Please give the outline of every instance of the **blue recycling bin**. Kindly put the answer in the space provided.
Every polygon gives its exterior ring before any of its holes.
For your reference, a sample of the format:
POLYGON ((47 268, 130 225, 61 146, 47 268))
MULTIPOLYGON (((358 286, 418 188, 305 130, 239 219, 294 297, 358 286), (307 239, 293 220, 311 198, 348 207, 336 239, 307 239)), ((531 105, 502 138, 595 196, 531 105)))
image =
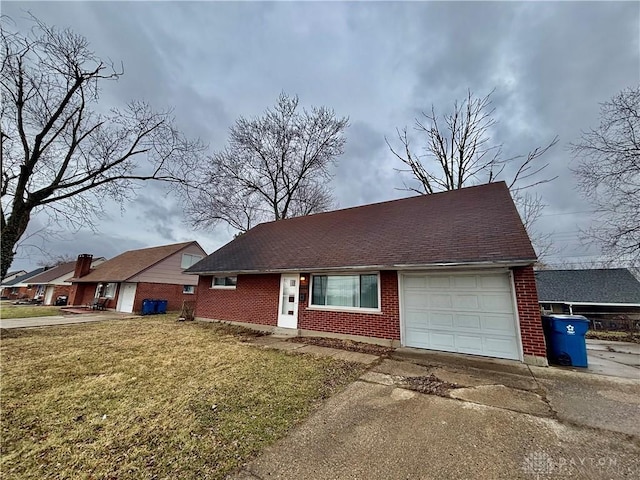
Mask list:
POLYGON ((553 363, 565 366, 584 367, 588 367, 585 335, 589 327, 589 321, 586 317, 579 315, 549 315, 542 317, 545 336, 547 347, 548 359, 553 363))
POLYGON ((167 308, 168 300, 156 300, 156 313, 161 314, 166 314, 167 308))
POLYGON ((150 315, 155 313, 157 307, 156 300, 148 299, 144 299, 142 303, 142 310, 141 314, 144 315, 150 315))

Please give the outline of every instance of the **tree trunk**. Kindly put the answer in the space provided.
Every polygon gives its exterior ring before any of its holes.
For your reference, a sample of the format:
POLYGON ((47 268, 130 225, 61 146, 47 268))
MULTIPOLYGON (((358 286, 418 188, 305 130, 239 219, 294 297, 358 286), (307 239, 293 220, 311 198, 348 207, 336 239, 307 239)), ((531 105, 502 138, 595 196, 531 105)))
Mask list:
POLYGON ((0 254, 0 278, 4 278, 9 270, 13 261, 15 253, 15 248, 19 240, 26 230, 30 219, 30 211, 25 205, 13 210, 5 225, 3 225, 0 235, 1 239, 0 254))

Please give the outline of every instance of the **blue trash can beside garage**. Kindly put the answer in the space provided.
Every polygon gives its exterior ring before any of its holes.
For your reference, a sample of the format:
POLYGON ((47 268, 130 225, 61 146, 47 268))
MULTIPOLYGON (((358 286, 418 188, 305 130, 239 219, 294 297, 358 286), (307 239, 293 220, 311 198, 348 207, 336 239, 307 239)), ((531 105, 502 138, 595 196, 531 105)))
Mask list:
POLYGON ((580 315, 561 315, 550 315, 542 317, 545 336, 547 347, 548 359, 552 363, 564 366, 584 367, 588 367, 585 335, 589 328, 590 321, 585 317, 580 315))

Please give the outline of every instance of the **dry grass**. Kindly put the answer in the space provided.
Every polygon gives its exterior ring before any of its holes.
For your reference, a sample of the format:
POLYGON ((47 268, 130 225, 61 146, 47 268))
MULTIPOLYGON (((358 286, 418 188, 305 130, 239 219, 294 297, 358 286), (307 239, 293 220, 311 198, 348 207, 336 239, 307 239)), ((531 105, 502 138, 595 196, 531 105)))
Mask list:
POLYGON ((596 330, 598 331, 590 330, 586 332, 586 338, 596 339, 600 340, 617 341, 631 342, 636 343, 640 343, 640 332, 614 331, 596 330))
POLYGON ((34 306, 6 305, 0 305, 0 318, 3 319, 25 318, 60 315, 60 307, 50 306, 34 306))
POLYGON ((264 447, 285 434, 289 428, 306 416, 317 402, 353 380, 362 370, 361 366, 333 360, 293 355, 242 344, 235 331, 216 324, 174 322, 175 317, 164 316, 101 323, 9 331, 3 336, 1 348, 2 372, 2 443, 0 467, 3 478, 143 478, 190 479, 221 478, 264 447))

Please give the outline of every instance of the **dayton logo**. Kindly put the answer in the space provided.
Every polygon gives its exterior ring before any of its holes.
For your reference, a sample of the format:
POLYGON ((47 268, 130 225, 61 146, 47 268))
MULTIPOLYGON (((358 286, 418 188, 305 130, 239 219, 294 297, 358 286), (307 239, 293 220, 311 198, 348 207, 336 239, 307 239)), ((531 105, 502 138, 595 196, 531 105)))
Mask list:
POLYGON ((575 333, 575 329, 573 325, 567 325, 566 330, 568 335, 574 335, 575 333))

